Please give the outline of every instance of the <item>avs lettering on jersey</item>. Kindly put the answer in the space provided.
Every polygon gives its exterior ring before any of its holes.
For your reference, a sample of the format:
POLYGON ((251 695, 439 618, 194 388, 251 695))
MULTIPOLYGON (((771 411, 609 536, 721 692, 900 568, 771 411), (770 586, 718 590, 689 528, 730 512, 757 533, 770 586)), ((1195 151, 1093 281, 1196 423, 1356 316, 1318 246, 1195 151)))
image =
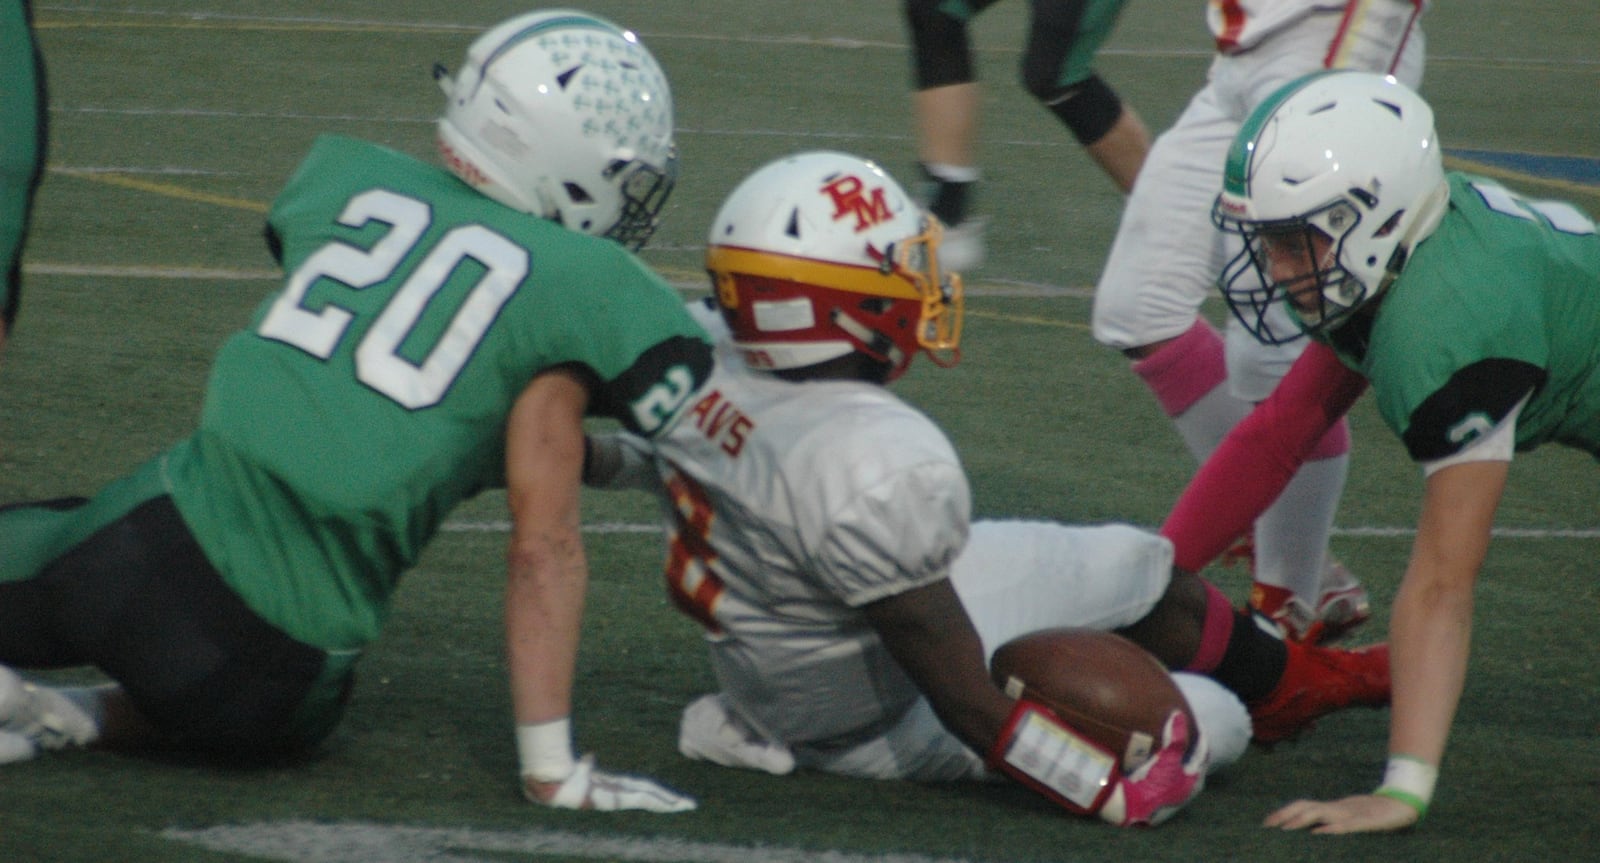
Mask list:
POLYGON ((1428 397, 1412 413, 1403 439, 1410 456, 1417 461, 1432 461, 1455 454, 1500 423, 1518 403, 1532 391, 1543 385, 1548 375, 1544 369, 1521 361, 1497 358, 1482 360, 1456 372, 1445 385, 1428 397))
POLYGON ((737 458, 742 450, 748 436, 755 427, 755 422, 718 390, 714 389, 698 400, 688 412, 688 420, 694 424, 708 440, 716 444, 731 457, 737 458))

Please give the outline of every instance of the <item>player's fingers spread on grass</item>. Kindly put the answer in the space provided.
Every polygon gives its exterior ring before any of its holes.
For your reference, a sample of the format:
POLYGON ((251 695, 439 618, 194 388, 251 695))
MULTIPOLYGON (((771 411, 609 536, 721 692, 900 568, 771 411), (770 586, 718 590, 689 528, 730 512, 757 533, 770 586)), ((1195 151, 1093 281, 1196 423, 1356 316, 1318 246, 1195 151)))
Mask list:
POLYGON ((1268 815, 1262 824, 1267 827, 1273 827, 1289 830, 1303 829, 1325 823, 1320 813, 1327 804, 1310 800, 1297 800, 1268 815))
POLYGON ((1320 834, 1336 834, 1399 830, 1413 825, 1418 819, 1417 811, 1403 803, 1384 797, 1373 795, 1360 795, 1329 802, 1300 800, 1284 806, 1264 819, 1264 826, 1290 830, 1312 828, 1312 832, 1320 834))

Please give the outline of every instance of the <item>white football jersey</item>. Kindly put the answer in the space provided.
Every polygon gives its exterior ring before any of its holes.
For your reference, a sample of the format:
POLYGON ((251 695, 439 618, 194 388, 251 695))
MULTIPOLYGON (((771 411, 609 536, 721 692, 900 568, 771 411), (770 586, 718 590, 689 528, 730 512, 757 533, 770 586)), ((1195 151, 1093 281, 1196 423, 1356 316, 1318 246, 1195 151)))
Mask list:
POLYGON ((1427 0, 1208 0, 1206 12, 1208 26, 1220 53, 1232 54, 1250 50, 1266 39, 1310 15, 1340 13, 1344 18, 1339 37, 1330 48, 1329 67, 1355 66, 1365 68, 1365 64, 1357 62, 1339 62, 1342 45, 1356 40, 1347 38, 1347 33, 1405 33, 1425 8, 1427 0))
POLYGON ((971 503, 967 479, 950 442, 931 420, 880 386, 857 382, 792 383, 748 369, 722 342, 716 370, 676 427, 654 441, 668 520, 668 588, 679 607, 705 627, 718 680, 744 717, 771 738, 795 745, 849 736, 903 713, 920 695, 870 628, 860 608, 865 604, 948 577, 950 564, 967 539, 971 503))

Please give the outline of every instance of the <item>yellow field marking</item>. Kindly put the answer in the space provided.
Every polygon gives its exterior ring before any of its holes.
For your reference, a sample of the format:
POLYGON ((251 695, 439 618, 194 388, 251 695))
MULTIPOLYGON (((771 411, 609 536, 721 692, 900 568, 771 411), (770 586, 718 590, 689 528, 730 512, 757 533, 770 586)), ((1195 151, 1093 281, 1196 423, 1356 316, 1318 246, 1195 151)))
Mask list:
POLYGON ((270 206, 261 202, 203 192, 177 185, 152 181, 112 172, 91 171, 79 169, 52 167, 49 172, 104 184, 148 192, 176 199, 265 214, 270 206))
POLYGON ((969 317, 1030 325, 1076 330, 1086 332, 1090 330, 1090 325, 1080 322, 1036 316, 994 312, 969 308, 964 313, 969 317))

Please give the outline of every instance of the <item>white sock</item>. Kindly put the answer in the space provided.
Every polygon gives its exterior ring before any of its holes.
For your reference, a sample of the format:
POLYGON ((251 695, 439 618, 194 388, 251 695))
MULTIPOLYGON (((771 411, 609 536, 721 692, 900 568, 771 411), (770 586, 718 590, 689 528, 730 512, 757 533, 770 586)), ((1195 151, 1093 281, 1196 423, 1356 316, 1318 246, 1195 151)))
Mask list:
POLYGON ((1249 403, 1231 395, 1224 384, 1215 387, 1172 420, 1183 441, 1198 463, 1203 463, 1217 447, 1228 431, 1248 414, 1253 406, 1249 403))
POLYGON ((930 175, 946 182, 959 183, 970 183, 978 181, 981 176, 980 170, 975 166, 965 166, 942 163, 923 163, 923 167, 930 175))
POLYGON ((1347 475, 1350 456, 1345 454, 1303 464, 1281 496, 1257 521, 1255 527, 1255 580, 1288 589, 1315 611, 1320 595, 1320 583, 1337 508, 1347 475))

